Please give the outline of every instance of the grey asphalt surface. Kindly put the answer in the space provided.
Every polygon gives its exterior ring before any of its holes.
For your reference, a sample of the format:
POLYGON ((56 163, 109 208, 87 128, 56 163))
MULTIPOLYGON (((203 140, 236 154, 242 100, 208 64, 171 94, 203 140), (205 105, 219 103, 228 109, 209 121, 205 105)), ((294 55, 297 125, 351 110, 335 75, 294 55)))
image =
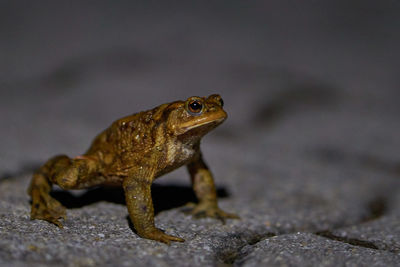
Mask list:
POLYGON ((186 2, 165 3, 97 1, 90 3, 2 1, 0 5, 0 122, 0 266, 9 266, 205 266, 396 266, 400 265, 400 129, 400 72, 400 19, 400 4, 395 1, 303 1, 255 1, 251 2, 225 1, 216 3, 186 2), (186 203, 194 199, 186 170, 180 169, 157 180, 153 190, 157 226, 171 234, 181 236, 186 242, 167 245, 139 238, 130 226, 121 190, 55 191, 54 196, 69 208, 65 228, 61 229, 44 221, 30 221, 29 199, 25 192, 34 169, 55 154, 79 155, 87 149, 93 137, 117 118, 172 101, 195 95, 204 96, 219 92, 224 99, 229 117, 225 123, 203 139, 202 146, 205 158, 215 176, 222 208, 241 215, 241 220, 229 220, 225 225, 213 219, 194 219, 182 212, 186 203))

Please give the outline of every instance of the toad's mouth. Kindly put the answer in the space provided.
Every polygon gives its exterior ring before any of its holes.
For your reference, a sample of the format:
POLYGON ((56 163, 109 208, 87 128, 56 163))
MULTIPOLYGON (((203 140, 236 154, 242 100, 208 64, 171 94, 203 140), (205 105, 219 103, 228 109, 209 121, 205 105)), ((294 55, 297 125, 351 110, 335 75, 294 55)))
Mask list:
POLYGON ((212 126, 214 127, 218 125, 224 121, 226 119, 224 118, 220 118, 220 119, 205 121, 201 123, 196 124, 191 126, 183 127, 185 133, 186 132, 194 129, 207 128, 208 128, 212 126))

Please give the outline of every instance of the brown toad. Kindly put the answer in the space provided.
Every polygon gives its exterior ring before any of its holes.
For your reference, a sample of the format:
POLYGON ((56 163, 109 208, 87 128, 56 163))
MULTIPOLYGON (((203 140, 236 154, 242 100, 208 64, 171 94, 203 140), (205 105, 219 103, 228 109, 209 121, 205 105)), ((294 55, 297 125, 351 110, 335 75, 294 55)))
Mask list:
POLYGON ((185 241, 181 238, 168 235, 154 226, 154 212, 151 194, 151 184, 156 178, 177 168, 186 165, 190 174, 194 190, 199 202, 190 212, 195 216, 207 216, 221 219, 228 218, 238 218, 236 215, 224 212, 218 207, 216 192, 212 175, 202 158, 200 147, 200 141, 203 136, 220 124, 228 117, 223 108, 223 101, 219 95, 214 94, 206 98, 198 97, 191 97, 185 101, 178 101, 161 105, 153 109, 122 118, 116 121, 112 125, 97 136, 89 149, 84 155, 73 158, 62 155, 50 159, 34 174, 28 192, 32 199, 31 219, 40 219, 48 221, 62 227, 59 218, 66 218, 66 208, 49 195, 53 183, 64 189, 81 189, 99 185, 123 187, 130 218, 139 236, 167 243, 171 241, 185 241))

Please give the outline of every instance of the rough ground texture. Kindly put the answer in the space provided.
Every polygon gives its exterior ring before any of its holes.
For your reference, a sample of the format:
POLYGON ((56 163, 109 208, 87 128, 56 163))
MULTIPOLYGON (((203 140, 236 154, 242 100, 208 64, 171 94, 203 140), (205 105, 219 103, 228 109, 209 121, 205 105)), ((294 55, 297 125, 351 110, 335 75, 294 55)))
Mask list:
POLYGON ((248 2, 230 1, 204 4, 185 1, 165 4, 98 1, 91 3, 2 1, 0 5, 0 122, 0 266, 230 266, 400 266, 400 91, 399 87, 400 5, 397 1, 254 1, 248 2), (185 203, 194 199, 186 170, 179 170, 159 179, 153 189, 157 226, 169 233, 185 238, 186 242, 167 245, 139 238, 130 226, 121 190, 95 190, 73 192, 54 191, 54 196, 69 208, 65 229, 60 229, 44 221, 29 221, 29 200, 26 189, 33 171, 49 157, 61 153, 78 156, 88 147, 93 137, 117 118, 170 101, 194 95, 207 95, 218 92, 223 96, 229 116, 229 120, 203 140, 204 155, 215 175, 222 207, 241 216, 242 220, 230 220, 224 225, 213 219, 195 220, 181 212, 185 203))

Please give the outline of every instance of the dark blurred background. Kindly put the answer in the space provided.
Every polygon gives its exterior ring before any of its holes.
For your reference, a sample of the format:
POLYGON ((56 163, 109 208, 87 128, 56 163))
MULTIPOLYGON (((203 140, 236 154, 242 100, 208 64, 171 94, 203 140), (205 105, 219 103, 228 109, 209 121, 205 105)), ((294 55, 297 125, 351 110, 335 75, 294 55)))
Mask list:
POLYGON ((247 156, 259 159, 265 141, 259 140, 276 130, 277 123, 288 118, 310 118, 309 124, 299 123, 297 127, 282 128, 272 140, 282 139, 287 146, 281 149, 291 149, 302 135, 304 139, 324 145, 340 140, 341 144, 356 151, 373 150, 370 154, 389 155, 392 161, 400 160, 394 145, 397 134, 392 132, 399 128, 400 66, 400 1, 147 1, 3 1, 0 5, 0 118, 1 126, 0 173, 13 172, 25 167, 37 164, 54 154, 63 153, 74 155, 84 152, 94 136, 117 118, 167 102, 195 95, 205 96, 217 92, 223 96, 230 118, 210 139, 209 145, 225 142, 224 146, 251 143, 260 148, 247 156), (306 127, 297 136, 296 129, 306 127), (327 124, 318 126, 318 120, 327 124))

